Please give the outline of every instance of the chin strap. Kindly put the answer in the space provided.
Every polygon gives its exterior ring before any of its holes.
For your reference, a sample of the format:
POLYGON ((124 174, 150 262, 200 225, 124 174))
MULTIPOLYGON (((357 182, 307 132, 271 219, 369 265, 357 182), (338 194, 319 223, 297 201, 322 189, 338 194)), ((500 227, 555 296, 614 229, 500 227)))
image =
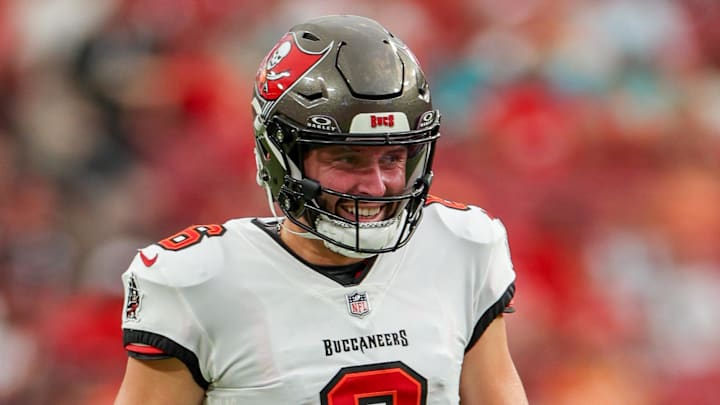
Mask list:
POLYGON ((305 232, 301 232, 295 231, 283 225, 285 220, 283 219, 278 222, 278 226, 288 232, 294 235, 308 239, 319 240, 323 239, 318 236, 306 231, 305 232))
POLYGON ((267 184, 261 183, 266 192, 267 202, 268 200, 268 205, 277 225, 277 231, 279 232, 282 225, 282 220, 277 214, 275 207, 275 205, 270 188, 267 184))

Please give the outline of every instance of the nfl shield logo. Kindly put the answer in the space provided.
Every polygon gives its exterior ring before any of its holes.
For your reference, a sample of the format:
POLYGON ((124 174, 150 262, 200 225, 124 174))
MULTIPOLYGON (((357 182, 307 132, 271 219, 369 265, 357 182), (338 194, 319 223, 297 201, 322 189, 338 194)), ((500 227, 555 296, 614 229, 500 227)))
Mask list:
POLYGON ((356 291, 346 296, 348 308, 350 314, 355 316, 362 317, 367 314, 370 310, 367 292, 358 292, 356 291))

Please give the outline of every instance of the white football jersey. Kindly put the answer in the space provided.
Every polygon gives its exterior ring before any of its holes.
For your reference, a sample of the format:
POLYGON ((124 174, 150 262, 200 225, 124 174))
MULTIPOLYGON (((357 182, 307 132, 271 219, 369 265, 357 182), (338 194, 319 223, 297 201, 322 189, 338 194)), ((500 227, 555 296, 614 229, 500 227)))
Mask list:
POLYGON ((206 389, 206 404, 396 404, 458 404, 460 375, 464 354, 494 318, 504 310, 513 296, 515 275, 510 259, 505 229, 499 220, 491 219, 480 208, 432 203, 424 208, 424 217, 410 243, 396 252, 380 254, 365 277, 356 285, 344 286, 312 268, 280 244, 260 223, 275 219, 236 219, 221 225, 195 226, 140 251, 123 277, 127 296, 122 323, 126 348, 134 356, 172 355, 187 364, 197 382, 206 389))

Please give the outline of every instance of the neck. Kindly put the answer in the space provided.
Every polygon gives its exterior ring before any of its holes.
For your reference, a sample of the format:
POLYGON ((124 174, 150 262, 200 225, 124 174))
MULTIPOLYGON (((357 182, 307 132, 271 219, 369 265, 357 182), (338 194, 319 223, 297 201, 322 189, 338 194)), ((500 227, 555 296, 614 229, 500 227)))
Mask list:
POLYGON ((307 238, 298 234, 307 232, 289 220, 284 220, 279 231, 279 236, 289 249, 309 263, 325 266, 341 266, 360 262, 364 259, 358 258, 352 258, 339 254, 328 249, 325 245, 324 241, 319 239, 307 238))

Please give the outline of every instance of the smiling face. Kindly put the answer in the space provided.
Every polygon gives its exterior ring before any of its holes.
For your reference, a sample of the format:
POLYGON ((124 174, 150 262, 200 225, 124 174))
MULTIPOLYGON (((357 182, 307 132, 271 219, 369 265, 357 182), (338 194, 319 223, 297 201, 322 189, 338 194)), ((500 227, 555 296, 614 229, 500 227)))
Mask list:
MULTIPOLYGON (((408 157, 408 149, 403 146, 357 146, 335 145, 312 149, 306 153, 304 161, 306 177, 316 180, 325 188, 343 193, 366 197, 398 196, 406 190, 406 168, 408 157)), ((371 222, 381 221, 392 217, 395 213, 398 203, 362 202, 358 204, 359 209, 357 213, 353 201, 324 193, 318 198, 319 202, 326 210, 350 221, 371 222)))

